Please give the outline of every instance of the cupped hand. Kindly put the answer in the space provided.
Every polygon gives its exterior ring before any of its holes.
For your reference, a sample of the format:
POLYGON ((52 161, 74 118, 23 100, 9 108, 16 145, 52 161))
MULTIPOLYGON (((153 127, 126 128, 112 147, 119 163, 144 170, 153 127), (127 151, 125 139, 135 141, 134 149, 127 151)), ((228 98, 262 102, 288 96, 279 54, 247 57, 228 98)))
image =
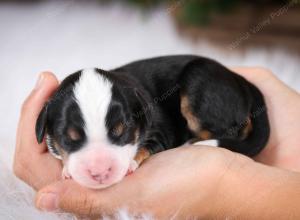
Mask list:
POLYGON ((19 121, 16 140, 15 154, 13 167, 15 175, 36 189, 38 189, 57 180, 61 177, 61 163, 52 156, 48 151, 45 143, 39 145, 37 142, 35 132, 35 123, 40 112, 45 103, 58 86, 58 82, 55 76, 51 73, 47 72, 40 73, 40 75, 36 85, 29 96, 23 104, 19 121))
POLYGON ((185 219, 188 217, 193 217, 206 219, 216 199, 218 189, 222 187, 222 183, 226 177, 226 173, 233 167, 241 166, 253 161, 252 160, 239 154, 236 154, 224 149, 201 146, 185 146, 157 154, 151 157, 138 169, 132 174, 126 177, 119 183, 103 190, 93 190, 82 187, 73 181, 69 180, 57 182, 45 188, 38 192, 36 203, 38 208, 48 211, 57 211, 62 210, 86 217, 87 216, 96 218, 113 215, 117 210, 124 209, 128 210, 131 215, 135 216, 139 216, 144 213, 152 215, 156 219, 185 219))
MULTIPOLYGON (((73 180, 59 181, 45 187, 37 193, 36 204, 40 209, 52 211, 57 210, 62 210, 84 215, 101 216, 105 214, 112 214, 116 209, 124 207, 136 213, 149 212, 161 218, 167 218, 171 215, 186 216, 188 212, 200 216, 205 216, 214 198, 218 187, 222 187, 222 181, 226 176, 227 171, 232 166, 240 166, 244 163, 251 163, 251 160, 239 155, 220 148, 212 148, 201 146, 191 146, 171 150, 160 153, 150 158, 133 174, 127 177, 120 183, 106 189, 97 191, 84 188, 78 185, 73 180)), ((298 159, 300 155, 299 138, 297 134, 300 129, 300 98, 299 94, 288 87, 280 81, 268 71, 260 68, 235 68, 234 70, 256 85, 265 95, 271 127, 271 133, 270 140, 266 148, 255 159, 266 164, 300 171, 300 163, 298 159)), ((48 74, 48 83, 44 84, 39 92, 34 90, 25 103, 21 116, 18 132, 14 170, 20 178, 37 189, 58 179, 61 173, 61 168, 59 162, 52 158, 46 150, 45 144, 39 145, 35 141, 34 126, 38 113, 49 96, 57 86, 57 80, 48 74)))
POLYGON ((214 198, 209 195, 214 192, 230 164, 241 156, 230 152, 224 149, 200 147, 201 146, 184 147, 164 152, 151 157, 146 163, 133 174, 125 178, 121 183, 104 190, 95 191, 80 186, 72 180, 61 180, 62 167, 60 161, 56 160, 47 150, 45 142, 38 144, 35 135, 35 124, 40 111, 45 103, 58 86, 57 80, 53 74, 46 72, 41 74, 36 86, 24 103, 22 109, 18 128, 14 164, 14 171, 17 176, 37 190, 41 189, 37 195, 36 204, 40 209, 52 211, 61 210, 83 215, 101 216, 105 214, 110 215, 120 208, 127 208, 136 213, 148 212, 159 217, 164 217, 172 215, 181 216, 188 213, 198 216, 204 215, 209 207, 208 200, 214 198), (204 206, 200 209, 195 205, 204 201, 204 206), (195 192, 199 196, 194 198, 195 192))
POLYGON ((277 78, 268 70, 261 68, 235 68, 232 70, 243 76, 259 88, 262 92, 265 98, 271 129, 271 133, 268 145, 264 149, 255 159, 260 162, 269 165, 296 171, 300 171, 300 137, 299 133, 300 129, 300 94, 295 91, 286 85, 277 78))

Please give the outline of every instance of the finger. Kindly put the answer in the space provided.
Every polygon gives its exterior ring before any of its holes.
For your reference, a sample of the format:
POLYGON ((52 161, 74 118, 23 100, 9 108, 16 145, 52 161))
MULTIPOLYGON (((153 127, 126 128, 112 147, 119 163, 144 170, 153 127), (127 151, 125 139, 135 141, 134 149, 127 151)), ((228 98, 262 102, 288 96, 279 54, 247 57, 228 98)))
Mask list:
POLYGON ((36 196, 36 207, 45 211, 56 211, 60 210, 81 215, 100 217, 104 215, 111 215, 117 210, 126 206, 130 211, 130 209, 138 211, 138 200, 144 197, 142 192, 146 192, 139 186, 143 186, 143 176, 144 174, 138 175, 136 171, 135 174, 125 178, 119 183, 104 189, 96 190, 86 188, 81 186, 72 180, 63 180, 52 184, 45 187, 38 192, 36 196))
POLYGON ((47 153, 48 154, 39 155, 41 156, 37 158, 33 158, 35 164, 31 164, 34 166, 39 166, 39 168, 34 170, 34 173, 30 174, 31 173, 28 173, 26 179, 29 185, 30 185, 36 190, 38 190, 47 185, 54 182, 61 180, 62 172, 62 165, 61 161, 54 158, 51 154, 47 153), (31 179, 30 177, 34 177, 33 176, 35 177, 31 179), (45 172, 47 172, 46 176, 45 172))
MULTIPOLYGON (((267 96, 272 97, 276 94, 280 94, 283 99, 285 100, 288 98, 294 97, 299 94, 278 78, 269 70, 265 68, 261 67, 236 67, 231 70, 243 76, 248 80, 253 83, 267 96)), ((278 100, 278 95, 277 98, 278 100)))
POLYGON ((75 213, 79 215, 96 216, 101 216, 105 209, 105 208, 101 202, 105 198, 105 193, 102 194, 100 189, 99 191, 94 190, 85 188, 79 185, 72 180, 63 180, 65 181, 60 181, 48 186, 37 193, 36 200, 36 207, 44 211, 52 211, 50 212, 61 210, 72 213, 75 213))
POLYGON ((244 77, 251 82, 259 86, 264 85, 267 81, 268 83, 271 79, 273 80, 276 78, 274 74, 269 70, 265 68, 261 67, 235 67, 230 69, 240 75, 244 77))
MULTIPOLYGON (((49 98, 53 92, 57 89, 58 85, 58 81, 53 73, 48 72, 44 72, 40 74, 40 75, 35 87, 29 96, 23 104, 20 119, 17 135, 18 137, 22 131, 22 137, 26 137, 26 139, 22 139, 23 143, 22 142, 22 147, 32 148, 33 143, 37 143, 36 139, 35 130, 35 124, 39 114, 45 103, 49 98)), ((39 145, 42 147, 35 149, 30 150, 36 150, 40 152, 45 151, 46 145, 39 145)), ((17 147, 21 145, 17 143, 17 147)))
POLYGON ((40 73, 40 76, 35 87, 23 105, 17 132, 16 144, 13 168, 16 175, 34 188, 38 189, 58 179, 61 172, 61 164, 50 155, 46 154, 41 155, 39 154, 46 151, 46 145, 44 144, 38 145, 35 135, 35 125, 39 112, 48 98, 58 86, 58 82, 55 76, 51 73, 47 72, 40 73), (45 177, 45 171, 47 171, 47 175, 45 177))

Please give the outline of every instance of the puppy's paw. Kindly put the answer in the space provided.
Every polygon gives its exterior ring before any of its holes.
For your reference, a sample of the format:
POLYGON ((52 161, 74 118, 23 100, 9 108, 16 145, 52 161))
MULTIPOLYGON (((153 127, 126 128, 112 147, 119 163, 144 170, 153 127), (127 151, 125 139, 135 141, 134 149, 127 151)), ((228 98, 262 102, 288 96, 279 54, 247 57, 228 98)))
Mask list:
POLYGON ((63 168, 62 175, 62 179, 64 180, 68 179, 72 179, 72 178, 67 169, 65 165, 63 168))
POLYGON ((133 173, 139 166, 139 165, 134 159, 130 164, 129 168, 126 175, 129 175, 133 173))

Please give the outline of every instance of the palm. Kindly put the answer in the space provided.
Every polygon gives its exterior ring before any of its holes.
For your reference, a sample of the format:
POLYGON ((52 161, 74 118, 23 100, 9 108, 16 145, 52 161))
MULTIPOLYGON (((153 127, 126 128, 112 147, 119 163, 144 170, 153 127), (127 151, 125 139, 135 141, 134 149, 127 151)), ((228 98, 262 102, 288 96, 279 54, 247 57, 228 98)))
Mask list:
POLYGON ((106 213, 111 214, 121 207, 127 207, 128 211, 133 211, 137 213, 144 213, 151 210, 151 213, 159 219, 171 219, 170 213, 175 214, 178 219, 182 219, 191 213, 203 213, 210 207, 207 200, 212 195, 224 177, 230 166, 234 166, 236 161, 248 161, 248 158, 242 157, 224 149, 213 148, 204 146, 186 146, 162 152, 154 155, 144 162, 140 168, 136 170, 133 174, 126 177, 121 182, 103 190, 94 191, 77 185, 73 180, 66 180, 60 183, 63 187, 64 192, 61 198, 61 208, 66 211, 71 212, 75 212, 80 215, 97 216, 101 216, 104 209, 106 213), (202 189, 197 192, 197 196, 195 197, 195 189, 202 189), (199 208, 200 203, 204 203, 207 205, 199 208))

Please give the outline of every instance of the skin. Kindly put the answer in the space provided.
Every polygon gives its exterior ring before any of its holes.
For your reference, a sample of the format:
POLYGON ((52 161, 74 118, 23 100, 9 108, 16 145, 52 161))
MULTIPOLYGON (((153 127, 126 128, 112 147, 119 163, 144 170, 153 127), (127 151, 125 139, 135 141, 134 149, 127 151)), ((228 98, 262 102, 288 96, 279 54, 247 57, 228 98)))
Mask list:
POLYGON ((300 126, 300 95, 277 79, 270 71, 262 68, 234 68, 233 70, 242 75, 257 86, 265 95, 271 126, 271 136, 267 147, 254 160, 221 148, 215 148, 203 146, 188 146, 170 150, 154 155, 132 174, 128 176, 120 183, 103 190, 93 190, 84 188, 71 180, 60 180, 62 168, 59 162, 47 152, 45 143, 38 145, 35 138, 34 129, 37 116, 44 103, 59 84, 54 75, 47 72, 42 74, 42 80, 32 92, 23 105, 18 129, 14 165, 14 171, 17 176, 37 190, 36 201, 36 206, 40 209, 47 211, 67 211, 83 216, 96 217, 113 214, 118 208, 126 208, 133 214, 150 213, 155 217, 161 219, 167 219, 171 217, 182 219, 195 217, 202 219, 223 219, 227 217, 231 219, 300 219, 300 212, 297 204, 300 204, 300 174, 292 171, 300 171, 300 138, 299 134, 300 126))

